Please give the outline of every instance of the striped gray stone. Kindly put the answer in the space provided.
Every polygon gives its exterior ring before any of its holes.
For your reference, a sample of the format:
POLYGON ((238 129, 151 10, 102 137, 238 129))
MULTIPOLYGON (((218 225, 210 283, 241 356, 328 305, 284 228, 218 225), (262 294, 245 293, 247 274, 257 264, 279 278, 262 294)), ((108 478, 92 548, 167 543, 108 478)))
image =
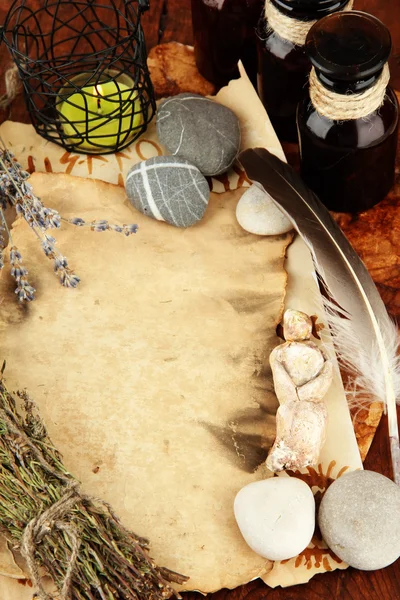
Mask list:
POLYGON ((228 170, 237 156, 240 146, 240 125, 237 117, 230 109, 212 100, 196 94, 183 93, 167 99, 160 104, 157 115, 157 132, 160 141, 173 156, 177 156, 188 160, 197 167, 206 176, 218 175, 228 170))
POLYGON ((165 221, 178 227, 187 227, 192 225, 202 218, 207 207, 210 194, 209 186, 206 179, 195 166, 184 160, 169 156, 159 156, 141 162, 133 166, 128 173, 125 186, 128 198, 135 208, 144 214, 158 220, 165 221))

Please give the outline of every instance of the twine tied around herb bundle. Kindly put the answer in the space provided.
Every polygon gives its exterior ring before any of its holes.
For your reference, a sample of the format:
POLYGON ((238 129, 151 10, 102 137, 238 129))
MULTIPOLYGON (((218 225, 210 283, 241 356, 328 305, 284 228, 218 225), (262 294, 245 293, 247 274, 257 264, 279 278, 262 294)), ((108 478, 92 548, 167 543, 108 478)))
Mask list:
MULTIPOLYGON (((64 520, 78 502, 82 500, 79 490, 79 483, 55 472, 51 465, 46 461, 27 435, 20 430, 4 410, 0 410, 1 418, 6 424, 9 431, 18 437, 21 443, 29 448, 39 463, 45 470, 65 483, 64 492, 58 500, 41 513, 28 522, 23 532, 20 547, 21 554, 25 558, 32 582, 37 591, 40 600, 53 600, 52 596, 47 593, 44 588, 35 555, 37 545, 54 529, 62 531, 69 537, 71 548, 68 567, 66 571, 61 590, 58 600, 68 600, 70 588, 78 556, 81 540, 77 527, 72 523, 64 520)), ((31 424, 37 430, 44 426, 41 421, 36 419, 31 424)))
MULTIPOLYGON (((312 26, 318 21, 316 20, 312 20, 306 21, 293 18, 286 15, 273 5, 271 0, 266 0, 265 5, 265 16, 268 25, 268 29, 273 31, 282 38, 296 45, 303 46, 305 45, 307 35, 312 26)), ((349 11, 352 9, 354 0, 350 0, 342 9, 344 11, 349 11)))
POLYGON ((35 557, 36 545, 40 543, 45 536, 51 533, 54 528, 61 530, 69 537, 71 546, 71 552, 68 566, 59 596, 59 600, 67 600, 68 598, 72 579, 78 556, 81 540, 76 526, 70 522, 67 522, 63 520, 70 512, 74 506, 81 498, 78 489, 78 482, 71 482, 66 488, 65 492, 60 499, 39 515, 31 520, 26 526, 22 537, 21 546, 21 554, 25 558, 33 584, 38 594, 40 600, 53 600, 52 596, 48 595, 43 586, 41 577, 35 557))
POLYGON ((319 114, 332 120, 343 121, 366 117, 375 111, 383 104, 390 78, 390 73, 388 64, 386 63, 383 68, 382 73, 373 85, 365 91, 358 93, 339 94, 330 90, 323 85, 319 79, 314 66, 311 70, 309 80, 310 84, 310 98, 313 105, 319 114))

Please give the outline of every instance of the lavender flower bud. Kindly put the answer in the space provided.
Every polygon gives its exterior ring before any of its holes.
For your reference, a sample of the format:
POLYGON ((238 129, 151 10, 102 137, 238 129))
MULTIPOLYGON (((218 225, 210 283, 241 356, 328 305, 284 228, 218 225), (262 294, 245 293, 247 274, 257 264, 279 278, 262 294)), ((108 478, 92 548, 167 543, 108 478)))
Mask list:
POLYGON ((21 186, 22 192, 27 195, 31 196, 32 194, 33 189, 31 184, 25 181, 21 184, 21 186))
POLYGON ((124 228, 124 232, 126 236, 137 233, 138 227, 138 225, 136 224, 132 224, 126 225, 125 223, 124 228))
POLYGON ((16 287, 15 292, 18 296, 20 302, 26 301, 27 302, 34 300, 34 294, 36 290, 30 285, 26 279, 22 278, 23 279, 19 280, 17 288, 16 287))
POLYGON ((77 286, 80 282, 80 278, 70 270, 63 270, 60 275, 60 280, 62 285, 66 287, 76 288, 77 286))
POLYGON ((28 273, 27 269, 25 267, 21 266, 13 266, 11 270, 11 274, 17 281, 22 277, 26 276, 28 273))
POLYGON ((68 268, 68 262, 65 256, 60 255, 54 259, 54 270, 57 274, 58 271, 62 271, 68 268))
POLYGON ((46 256, 52 258, 54 257, 56 240, 55 239, 55 238, 45 233, 44 240, 41 245, 44 252, 46 256))
POLYGON ((111 230, 118 233, 123 233, 124 231, 124 230, 123 226, 117 225, 110 225, 109 228, 111 230))
POLYGON ((20 263, 22 260, 22 256, 18 250, 15 246, 12 246, 10 250, 10 263, 13 265, 20 263))
POLYGON ((87 223, 81 218, 75 217, 77 218, 73 218, 69 219, 69 222, 74 225, 77 226, 83 226, 87 223))
POLYGON ((93 221, 91 225, 92 230, 96 232, 101 232, 106 231, 109 227, 108 221, 104 220, 100 220, 96 221, 93 221))
POLYGON ((42 242, 41 246, 43 251, 47 257, 51 257, 51 259, 54 252, 54 247, 50 244, 47 242, 42 242))
POLYGON ((60 216, 57 211, 56 211, 49 209, 44 209, 46 228, 48 227, 53 228, 60 228, 61 224, 61 220, 60 216))
POLYGON ((45 240, 50 244, 55 245, 56 243, 56 239, 52 236, 48 234, 45 234, 45 240))

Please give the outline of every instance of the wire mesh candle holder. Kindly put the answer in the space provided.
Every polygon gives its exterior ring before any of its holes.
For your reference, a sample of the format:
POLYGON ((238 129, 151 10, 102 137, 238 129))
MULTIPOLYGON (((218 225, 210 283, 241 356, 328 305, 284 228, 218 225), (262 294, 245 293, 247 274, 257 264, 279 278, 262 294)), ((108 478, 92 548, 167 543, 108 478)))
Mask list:
POLYGON ((24 89, 26 104, 35 130, 43 137, 71 151, 93 154, 105 154, 119 151, 128 146, 144 132, 155 113, 155 99, 147 64, 147 55, 144 36, 140 21, 142 13, 148 8, 147 0, 43 0, 39 8, 36 0, 15 0, 8 13, 2 31, 2 37, 8 48, 17 67, 24 89))

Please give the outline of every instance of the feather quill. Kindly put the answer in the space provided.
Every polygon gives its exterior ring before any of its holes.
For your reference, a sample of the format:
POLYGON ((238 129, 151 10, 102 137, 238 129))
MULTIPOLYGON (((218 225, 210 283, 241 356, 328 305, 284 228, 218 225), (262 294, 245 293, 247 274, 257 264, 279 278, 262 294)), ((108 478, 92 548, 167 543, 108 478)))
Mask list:
POLYGON ((353 389, 361 389, 365 395, 372 396, 384 403, 387 411, 394 481, 400 486, 400 451, 396 404, 400 399, 400 365, 399 350, 400 340, 397 328, 389 316, 377 289, 365 266, 329 212, 293 169, 265 149, 258 148, 244 151, 239 158, 249 178, 265 190, 290 220, 310 250, 316 271, 324 286, 330 299, 323 300, 335 348, 339 361, 353 377, 354 384, 353 389))

